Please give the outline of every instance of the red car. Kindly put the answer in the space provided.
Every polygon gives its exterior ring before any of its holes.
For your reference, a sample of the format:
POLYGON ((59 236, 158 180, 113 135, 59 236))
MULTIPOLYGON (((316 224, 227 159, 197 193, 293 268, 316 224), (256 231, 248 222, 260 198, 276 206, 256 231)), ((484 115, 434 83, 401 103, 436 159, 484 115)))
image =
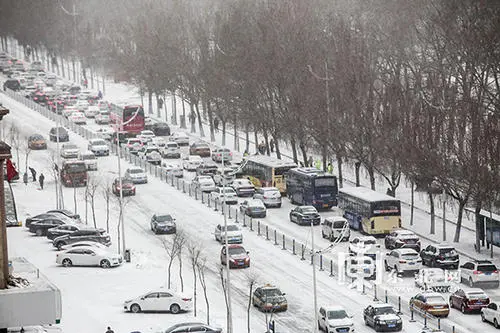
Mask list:
MULTIPOLYGON (((136 190, 135 186, 130 180, 126 178, 122 178, 122 188, 123 186, 122 194, 123 196, 134 195, 136 194, 136 190)), ((116 178, 113 183, 112 186, 112 193, 118 196, 120 195, 120 182, 119 178, 116 178)))
POLYGON ((459 289, 450 295, 449 302, 451 308, 460 309, 462 313, 477 311, 480 311, 482 307, 487 307, 490 302, 489 298, 482 289, 478 288, 470 288, 468 289, 459 289))
MULTIPOLYGON (((250 267, 250 261, 249 252, 245 250, 243 246, 239 245, 228 245, 229 259, 229 268, 245 268, 250 267)), ((222 266, 227 264, 226 248, 224 245, 221 250, 221 253, 220 257, 222 266)))

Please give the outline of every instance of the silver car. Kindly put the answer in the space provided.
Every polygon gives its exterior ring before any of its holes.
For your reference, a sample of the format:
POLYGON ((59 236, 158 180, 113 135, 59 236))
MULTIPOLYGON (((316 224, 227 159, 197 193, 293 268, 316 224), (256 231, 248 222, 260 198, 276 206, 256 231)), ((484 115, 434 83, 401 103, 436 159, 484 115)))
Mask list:
POLYGON ((280 208, 282 204, 282 200, 280 191, 275 187, 263 187, 255 190, 255 194, 253 196, 254 199, 259 199, 263 202, 266 207, 267 208, 271 207, 275 207, 280 208))
POLYGON ((161 152, 162 156, 162 158, 180 158, 181 154, 179 146, 176 142, 171 141, 166 143, 161 152))

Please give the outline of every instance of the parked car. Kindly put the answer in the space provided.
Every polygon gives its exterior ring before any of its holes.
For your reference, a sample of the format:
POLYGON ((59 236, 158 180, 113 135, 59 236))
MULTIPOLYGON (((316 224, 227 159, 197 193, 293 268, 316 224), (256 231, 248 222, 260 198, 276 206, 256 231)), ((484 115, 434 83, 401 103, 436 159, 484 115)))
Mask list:
POLYGON ((169 137, 169 141, 173 141, 177 143, 180 146, 184 146, 189 145, 189 136, 183 132, 175 132, 169 137))
POLYGON ((144 144, 146 144, 152 141, 152 138, 156 136, 155 135, 151 130, 143 130, 135 137, 138 139, 144 144))
POLYGON ((416 295, 409 300, 410 308, 414 308, 418 309, 423 312, 428 313, 436 317, 447 317, 449 314, 449 305, 445 299, 441 294, 433 292, 424 292, 416 295))
POLYGON ((151 230, 156 234, 164 233, 169 234, 176 233, 176 226, 175 219, 169 214, 154 214, 151 219, 150 226, 151 226, 151 230))
POLYGON ((228 254, 227 256, 226 250, 226 246, 224 245, 221 250, 220 259, 222 265, 227 265, 228 258, 226 257, 229 256, 229 268, 246 268, 250 267, 250 261, 249 252, 245 250, 243 246, 239 245, 228 245, 228 254))
POLYGON ((252 300, 253 306, 264 312, 270 312, 285 311, 288 309, 288 305, 287 300, 284 293, 277 287, 270 284, 266 284, 263 286, 257 287, 253 293, 252 300))
POLYGON ((34 134, 28 137, 28 148, 34 150, 42 150, 47 149, 47 144, 45 139, 42 135, 38 134, 34 134))
POLYGON ((183 178, 183 170, 178 164, 170 163, 163 161, 162 164, 162 168, 166 174, 168 177, 168 175, 172 175, 177 178, 183 178))
MULTIPOLYGON (((227 233, 228 243, 232 244, 235 243, 242 243, 243 241, 243 235, 241 230, 239 226, 235 224, 228 224, 227 227, 227 233)), ((221 243, 225 243, 226 233, 226 228, 222 225, 218 224, 220 225, 217 225, 214 232, 215 240, 220 242, 221 243)))
POLYGON ((273 187, 260 187, 262 188, 255 189, 255 192, 253 196, 254 199, 258 199, 262 201, 266 207, 266 208, 275 207, 280 208, 282 204, 282 200, 280 191, 277 188, 273 187))
POLYGON ((136 298, 124 302, 124 307, 125 311, 129 311, 134 313, 145 312, 169 312, 173 314, 177 314, 182 311, 189 311, 192 307, 191 297, 185 295, 168 289, 157 289, 149 292, 136 298))
POLYGON ((482 285, 486 287, 498 288, 500 283, 499 276, 499 272, 496 266, 491 261, 487 260, 476 260, 472 261, 469 261, 464 264, 460 266, 460 278, 462 282, 466 282, 471 288, 477 285, 482 285))
POLYGON ((91 151, 86 151, 84 152, 80 152, 78 158, 80 160, 84 162, 87 167, 88 170, 97 170, 97 159, 95 154, 91 151))
POLYGON ((218 169, 217 165, 215 163, 208 161, 204 161, 203 163, 196 168, 196 174, 199 175, 205 175, 214 176, 216 173, 218 169))
POLYGON ((38 236, 45 236, 47 235, 47 231, 51 228, 53 228, 67 223, 67 220, 64 220, 53 216, 36 222, 32 222, 29 226, 29 232, 34 233, 38 236))
POLYGON ((323 331, 327 333, 332 332, 355 332, 354 323, 352 319, 353 316, 349 315, 343 307, 339 305, 331 305, 329 306, 324 306, 320 307, 318 315, 318 329, 323 331))
POLYGON ((385 303, 374 303, 365 308, 363 312, 363 316, 365 325, 373 327, 376 332, 383 331, 402 331, 402 319, 396 312, 392 305, 385 303))
POLYGON ((420 253, 421 247, 421 243, 419 237, 413 232, 409 230, 401 229, 397 229, 399 230, 394 230, 385 237, 384 245, 386 249, 406 248, 411 248, 420 253))
POLYGON ((452 285, 451 276, 447 276, 444 270, 440 268, 421 268, 418 273, 415 274, 415 285, 421 289, 425 291, 444 292, 450 292, 452 285))
POLYGON ((481 318, 483 322, 488 322, 493 324, 493 325, 496 329, 500 329, 500 310, 499 303, 497 302, 492 302, 488 304, 488 306, 481 309, 481 318))
POLYGON ((83 112, 73 112, 68 118, 69 121, 75 124, 84 125, 86 124, 87 119, 84 114, 83 112))
POLYGON ((62 214, 57 212, 48 212, 40 214, 31 217, 27 217, 25 223, 25 227, 29 228, 31 224, 37 222, 45 220, 49 218, 55 218, 63 220, 70 224, 71 224, 78 221, 74 220, 73 220, 62 214))
POLYGON ((423 265, 432 267, 451 268, 457 269, 459 265, 459 256, 454 247, 448 244, 430 244, 425 249, 421 250, 420 255, 421 256, 423 265))
POLYGON ((171 133, 170 128, 167 123, 162 122, 158 122, 151 125, 151 131, 157 136, 170 136, 171 133))
POLYGON ((66 209, 55 209, 45 212, 48 214, 56 214, 63 215, 66 217, 71 219, 76 222, 81 222, 80 217, 80 215, 78 214, 73 213, 73 212, 66 209))
POLYGON ((224 167, 226 168, 218 168, 216 173, 213 177, 214 181, 217 186, 230 186, 234 180, 235 178, 234 171, 233 169, 229 167, 224 167))
POLYGON ((209 157, 211 156, 211 152, 210 147, 207 143, 201 141, 197 141, 197 142, 192 143, 189 150, 190 155, 197 155, 201 157, 209 157))
POLYGON ((97 156, 109 156, 109 148, 108 143, 103 139, 98 138, 94 139, 90 139, 88 142, 88 150, 92 152, 97 156))
POLYGON ((95 120, 96 124, 103 125, 109 124, 110 122, 109 110, 102 110, 97 106, 99 109, 99 113, 95 115, 95 120))
POLYGON ((241 179, 234 179, 231 185, 232 188, 234 189, 238 196, 253 196, 255 192, 255 187, 250 180, 243 178, 239 178, 241 179))
POLYGON ((230 149, 226 148, 217 148, 212 151, 212 152, 211 156, 213 161, 221 163, 223 160, 225 164, 232 161, 233 155, 230 149))
POLYGON ((415 250, 407 248, 399 248, 401 249, 396 249, 386 254, 385 261, 385 267, 387 271, 393 269, 399 274, 404 274, 407 272, 412 272, 419 271, 422 265, 421 264, 422 261, 418 254, 415 250))
POLYGON ((253 218, 265 218, 267 213, 266 207, 265 206, 261 200, 255 199, 247 199, 249 200, 244 200, 240 205, 240 211, 243 215, 244 214, 253 218))
POLYGON ((181 323, 174 325, 170 327, 165 331, 161 331, 161 333, 206 333, 204 332, 211 333, 222 333, 222 328, 220 328, 197 322, 190 323, 181 323))
POLYGON ((62 158, 69 159, 74 159, 78 158, 78 155, 80 151, 77 145, 70 143, 66 143, 62 145, 62 146, 60 154, 62 158))
POLYGON ((232 188, 228 187, 222 188, 224 187, 219 187, 210 193, 210 197, 215 201, 220 204, 225 202, 227 205, 236 204, 238 202, 236 193, 232 188))
POLYGON ((132 167, 125 170, 125 178, 126 178, 130 179, 134 184, 144 183, 148 183, 148 178, 146 172, 142 169, 138 167, 132 167))
POLYGON ((76 231, 80 230, 80 226, 72 224, 64 224, 49 229, 47 230, 46 235, 49 240, 52 240, 60 236, 70 234, 76 231))
POLYGON ((60 250, 63 247, 69 244, 82 241, 91 241, 100 243, 106 246, 111 246, 111 239, 104 229, 100 228, 83 228, 72 233, 60 236, 53 239, 53 246, 60 250))
POLYGON ((69 134, 67 130, 63 127, 53 127, 49 132, 49 140, 51 141, 58 142, 56 141, 63 142, 68 142, 69 140, 69 134))
POLYGON ((182 159, 182 165, 185 170, 190 171, 196 171, 196 168, 202 164, 203 164, 203 159, 199 156, 195 156, 197 155, 193 156, 187 156, 182 159))
POLYGON ((343 241, 349 241, 350 235, 350 230, 348 221, 344 217, 340 216, 332 216, 324 219, 325 220, 321 223, 322 227, 322 237, 328 239, 333 242, 338 240, 343 241))
POLYGON ((179 146, 176 142, 170 141, 165 144, 161 151, 162 157, 163 158, 180 158, 181 154, 179 146))
POLYGON ((194 190, 196 191, 207 192, 211 192, 216 190, 216 186, 211 176, 197 176, 192 180, 191 184, 194 190))
POLYGON ((469 313, 475 311, 479 312, 482 308, 487 307, 490 302, 489 298, 483 290, 478 288, 471 288, 469 289, 459 289, 450 295, 449 299, 449 303, 450 307, 458 309, 463 313, 469 313))
MULTIPOLYGON (((136 189, 134 183, 128 178, 123 178, 122 176, 122 195, 124 196, 135 195, 136 193, 136 189)), ((115 178, 112 184, 112 193, 118 196, 120 195, 120 180, 119 178, 115 178)))
POLYGON ((289 215, 290 221, 296 223, 300 225, 310 225, 311 223, 314 225, 319 225, 321 221, 321 217, 315 207, 311 206, 297 206, 290 211, 289 215))
POLYGON ((19 80, 18 79, 10 78, 4 82, 3 87, 3 88, 5 92, 7 89, 18 92, 17 91, 21 90, 21 85, 19 80))
POLYGON ((103 268, 108 268, 121 265, 123 260, 123 258, 115 253, 108 250, 95 247, 76 247, 63 251, 56 254, 56 263, 65 267, 78 266, 99 266, 103 268))
POLYGON ((69 250, 69 249, 86 247, 95 248, 105 249, 109 248, 105 245, 101 243, 90 241, 81 241, 73 243, 64 246, 60 249, 63 250, 69 250))
POLYGON ((380 249, 380 245, 376 241, 375 237, 371 236, 359 236, 350 240, 349 248, 349 252, 356 255, 361 254, 368 256, 375 259, 377 253, 380 249))

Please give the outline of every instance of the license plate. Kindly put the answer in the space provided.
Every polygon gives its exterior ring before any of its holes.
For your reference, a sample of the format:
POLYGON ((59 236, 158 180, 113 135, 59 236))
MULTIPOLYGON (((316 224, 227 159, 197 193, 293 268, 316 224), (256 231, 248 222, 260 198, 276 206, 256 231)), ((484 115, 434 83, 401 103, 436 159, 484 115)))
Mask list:
POLYGON ((410 262, 409 265, 414 265, 415 263, 414 262, 410 262))
POLYGON ((341 328, 343 329, 339 329, 338 332, 348 332, 348 329, 346 328, 341 328))
POLYGON ((392 328, 396 326, 395 324, 388 324, 387 326, 390 328, 392 328))
POLYGON ((325 208, 328 208, 328 204, 323 204, 324 209, 325 208))
POLYGON ((485 275, 491 275, 493 273, 489 272, 486 272, 485 275))
POLYGON ((434 309, 441 309, 444 307, 442 306, 434 306, 434 309))
POLYGON ((239 266, 243 266, 244 264, 244 262, 239 262, 238 264, 239 266))

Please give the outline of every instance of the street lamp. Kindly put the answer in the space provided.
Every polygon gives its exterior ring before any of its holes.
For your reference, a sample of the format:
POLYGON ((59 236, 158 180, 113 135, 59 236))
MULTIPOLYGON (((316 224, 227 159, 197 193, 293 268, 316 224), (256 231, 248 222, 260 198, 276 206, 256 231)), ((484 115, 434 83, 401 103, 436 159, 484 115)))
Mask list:
POLYGON ((314 311, 315 320, 313 324, 313 333, 317 333, 318 313, 317 308, 318 310, 317 303, 317 291, 316 272, 315 255, 314 232, 313 222, 312 219, 310 224, 311 228, 311 241, 312 253, 312 257, 313 289, 314 311))

